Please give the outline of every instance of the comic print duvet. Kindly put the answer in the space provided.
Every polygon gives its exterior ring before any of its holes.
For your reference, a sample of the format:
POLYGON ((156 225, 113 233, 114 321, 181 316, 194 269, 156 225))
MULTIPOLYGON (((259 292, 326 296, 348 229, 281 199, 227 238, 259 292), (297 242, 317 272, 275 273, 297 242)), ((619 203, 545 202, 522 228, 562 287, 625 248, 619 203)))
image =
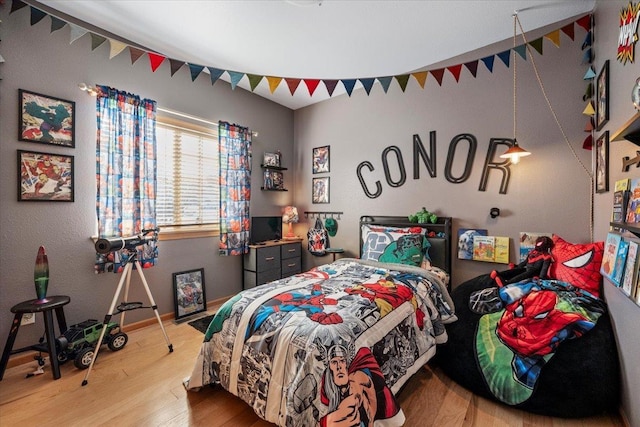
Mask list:
POLYGON ((447 274, 436 268, 429 270, 397 264, 385 264, 346 258, 301 274, 243 291, 225 303, 217 313, 208 328, 191 376, 185 382, 186 389, 193 390, 209 384, 219 385, 248 403, 261 418, 281 426, 311 426, 372 425, 399 426, 404 423, 404 416, 394 397, 404 383, 435 354, 437 344, 447 340, 444 324, 456 320, 451 300, 446 290, 447 274))

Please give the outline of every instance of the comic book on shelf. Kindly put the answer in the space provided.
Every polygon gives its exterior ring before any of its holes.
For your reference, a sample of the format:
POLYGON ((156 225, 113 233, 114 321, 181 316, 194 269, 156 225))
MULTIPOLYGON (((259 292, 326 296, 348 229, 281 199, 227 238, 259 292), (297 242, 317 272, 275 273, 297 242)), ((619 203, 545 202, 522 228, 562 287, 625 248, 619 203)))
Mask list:
POLYGON ((474 236, 473 243, 473 261, 481 261, 508 264, 509 262, 509 251, 510 242, 508 237, 494 236, 474 236))
POLYGON ((625 222, 626 216, 626 212, 628 204, 629 194, 630 179, 622 179, 615 182, 614 191, 612 219, 612 222, 616 222, 620 223, 625 222))
MULTIPOLYGON (((604 244, 604 249, 603 256, 601 264, 600 273, 609 280, 613 282, 613 277, 614 269, 616 262, 616 257, 618 253, 618 248, 622 239, 620 234, 614 233, 608 233, 607 237, 604 244)), ((619 283, 613 283, 617 286, 619 286, 619 283)))
POLYGON ((628 202, 626 214, 626 222, 628 223, 635 224, 640 223, 640 178, 631 179, 630 185, 628 202))
POLYGON ((619 287, 622 285, 622 282, 629 245, 629 241, 621 238, 619 242, 617 253, 611 276, 611 280, 619 287))
POLYGON ((634 240, 630 240, 629 242, 622 284, 622 291, 627 295, 634 299, 634 292, 637 284, 638 276, 637 278, 638 266, 638 242, 634 240))

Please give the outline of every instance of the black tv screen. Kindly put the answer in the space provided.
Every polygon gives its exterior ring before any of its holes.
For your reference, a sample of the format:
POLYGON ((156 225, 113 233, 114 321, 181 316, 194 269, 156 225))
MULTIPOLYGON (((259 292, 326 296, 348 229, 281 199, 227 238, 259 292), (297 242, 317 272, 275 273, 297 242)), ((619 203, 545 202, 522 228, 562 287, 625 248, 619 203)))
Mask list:
POLYGON ((278 240, 282 238, 282 216, 257 216, 251 218, 250 243, 255 244, 267 241, 278 240))

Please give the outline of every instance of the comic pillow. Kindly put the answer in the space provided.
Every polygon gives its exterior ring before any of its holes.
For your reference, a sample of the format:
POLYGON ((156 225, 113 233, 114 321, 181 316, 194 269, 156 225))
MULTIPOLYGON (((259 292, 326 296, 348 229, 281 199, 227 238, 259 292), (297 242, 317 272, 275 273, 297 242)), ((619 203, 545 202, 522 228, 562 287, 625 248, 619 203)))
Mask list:
POLYGON ((600 287, 602 279, 600 272, 600 267, 602 260, 604 248, 604 242, 598 242, 583 244, 573 244, 566 241, 560 237, 554 234, 552 238, 554 245, 552 249, 552 253, 554 260, 550 268, 549 274, 552 278, 569 283, 579 288, 586 290, 596 297, 600 297, 600 287))
POLYGON ((427 252, 430 244, 424 235, 424 229, 420 227, 407 227, 403 228, 395 227, 386 227, 362 225, 363 244, 362 253, 362 259, 369 260, 392 263, 396 263, 417 266, 424 266, 425 254, 428 261, 427 252))

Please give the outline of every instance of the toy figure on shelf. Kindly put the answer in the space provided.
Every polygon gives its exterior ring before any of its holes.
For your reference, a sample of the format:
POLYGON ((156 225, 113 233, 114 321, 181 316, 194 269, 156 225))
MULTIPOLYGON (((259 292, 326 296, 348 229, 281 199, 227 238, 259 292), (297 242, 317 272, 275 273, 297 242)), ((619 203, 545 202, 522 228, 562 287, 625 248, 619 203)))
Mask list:
POLYGON ((514 283, 531 278, 536 278, 547 279, 550 266, 554 259, 551 250, 554 245, 552 239, 547 236, 541 236, 536 239, 534 247, 528 254, 526 259, 514 268, 525 270, 506 280, 504 282, 496 270, 491 272, 491 276, 500 287, 509 284, 514 283))

